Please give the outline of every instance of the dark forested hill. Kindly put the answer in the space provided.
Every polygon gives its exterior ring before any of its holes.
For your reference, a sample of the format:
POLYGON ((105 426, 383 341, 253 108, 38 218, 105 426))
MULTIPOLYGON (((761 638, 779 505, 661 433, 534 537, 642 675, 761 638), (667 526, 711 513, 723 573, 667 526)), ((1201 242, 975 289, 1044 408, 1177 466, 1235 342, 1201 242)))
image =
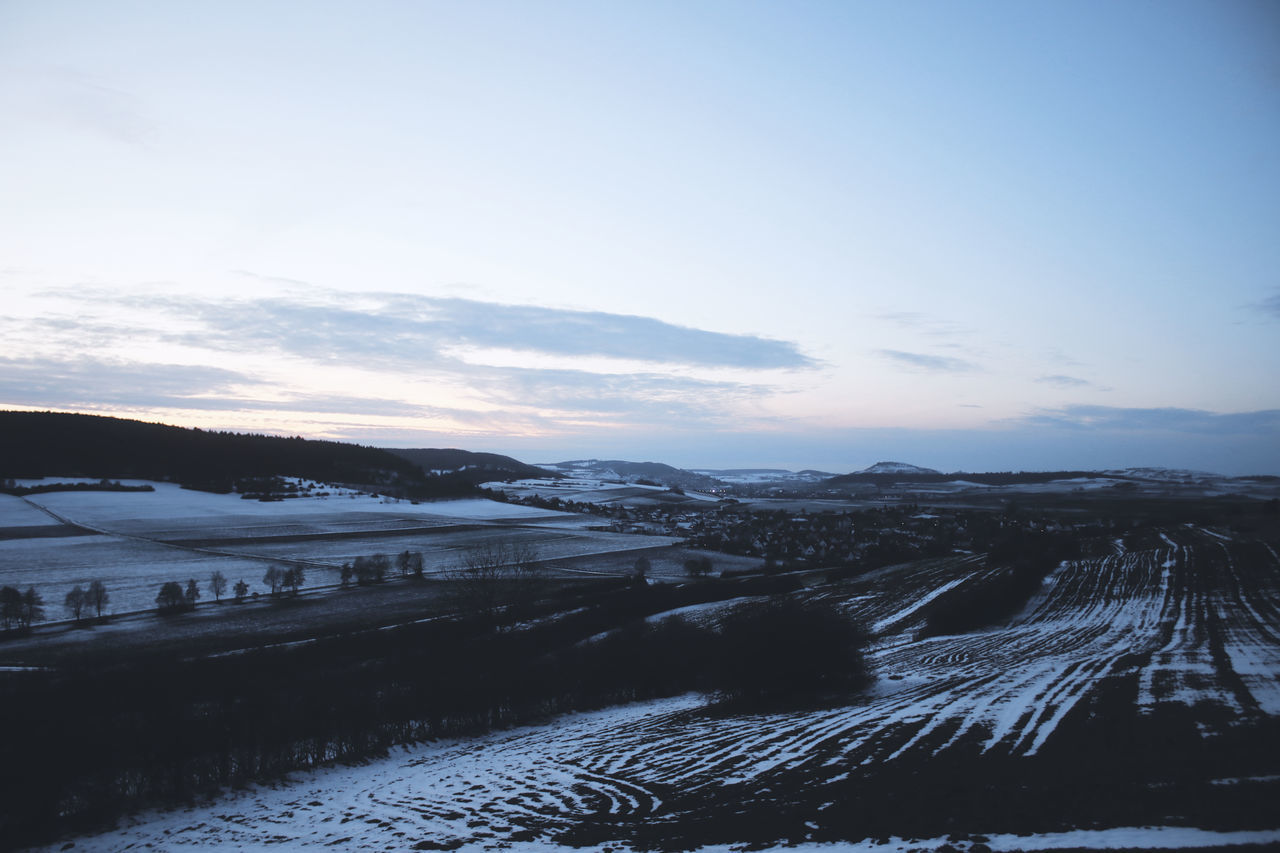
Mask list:
POLYGON ((511 457, 493 453, 475 452, 457 449, 400 449, 390 448, 390 452, 420 467, 426 473, 453 477, 477 484, 490 481, 529 478, 558 478, 560 474, 521 462, 511 457))
POLYGON ((451 478, 430 477, 418 466, 388 451, 347 443, 199 430, 102 416, 60 413, 0 411, 0 478, 77 476, 169 480, 190 486, 220 491, 229 490, 237 480, 275 476, 298 476, 325 482, 364 485, 413 497, 455 494, 471 491, 470 484, 451 478))

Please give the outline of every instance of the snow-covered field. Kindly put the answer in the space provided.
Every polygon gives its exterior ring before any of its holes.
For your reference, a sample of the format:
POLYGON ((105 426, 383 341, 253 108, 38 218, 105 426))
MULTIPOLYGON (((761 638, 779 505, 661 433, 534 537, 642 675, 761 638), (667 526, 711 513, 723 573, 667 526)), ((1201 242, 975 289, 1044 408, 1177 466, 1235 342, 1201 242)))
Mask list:
POLYGON ((151 483, 153 492, 50 492, 21 497, 0 494, 0 584, 35 589, 44 597, 47 620, 64 619, 62 600, 72 587, 102 579, 111 597, 104 613, 121 613, 153 608, 156 593, 163 582, 197 580, 204 600, 212 600, 208 579, 217 570, 228 580, 227 596, 237 580, 244 580, 253 592, 268 592, 261 579, 270 565, 304 564, 307 571, 305 588, 337 584, 342 563, 377 553, 422 552, 429 574, 457 567, 466 548, 497 538, 529 545, 548 562, 664 546, 679 541, 668 537, 623 535, 585 529, 601 521, 587 516, 478 499, 416 503, 355 493, 264 502, 183 489, 171 483, 151 483))
MULTIPOLYGON (((647 838, 698 839, 688 846, 742 840, 738 833, 777 823, 778 838, 811 849, 931 849, 948 840, 935 834, 907 842, 886 831, 883 845, 824 847, 813 842, 859 837, 857 827, 885 817, 861 812, 863 799, 896 779, 902 798, 960 766, 977 779, 991 766, 1002 768, 985 784, 1013 784, 1005 793, 1058 782, 1033 776, 1053 767, 1079 773, 1072 753, 1086 746, 1097 761, 1102 708, 1127 707, 1125 721, 1194 716, 1193 742, 1237 737, 1251 725, 1273 725, 1280 712, 1280 556, 1264 545, 1233 545, 1194 529, 1168 530, 1165 547, 1063 563, 1020 615, 1004 626, 970 634, 916 639, 927 601, 989 569, 973 558, 942 559, 891 568, 831 594, 880 634, 873 655, 880 681, 860 703, 817 710, 731 715, 707 713, 693 696, 561 717, 552 722, 468 740, 415 746, 362 766, 300 774, 290 784, 257 788, 195 809, 139 816, 115 832, 77 840, 76 850, 320 848, 351 850, 468 849, 540 849, 569 837, 603 848, 647 838)), ((1280 814, 1271 826, 1199 826, 1178 811, 1215 791, 1239 798, 1278 790, 1280 755, 1250 755, 1254 770, 1213 778, 1181 779, 1189 798, 1154 806, 1161 819, 1151 826, 1125 818, 1074 827, 1040 825, 1028 834, 1013 834, 1003 826, 978 827, 993 850, 1136 847, 1154 848, 1280 842, 1280 814)), ((1145 784, 1133 803, 1160 796, 1160 784, 1145 784)), ((982 785, 957 777, 957 790, 982 792, 982 785)), ((943 812, 950 804, 940 798, 925 805, 943 812)))
POLYGON ((490 490, 501 491, 514 498, 542 497, 600 505, 659 506, 694 503, 715 504, 721 500, 720 496, 689 489, 676 493, 665 487, 582 476, 575 476, 558 480, 532 479, 487 483, 482 485, 490 490))

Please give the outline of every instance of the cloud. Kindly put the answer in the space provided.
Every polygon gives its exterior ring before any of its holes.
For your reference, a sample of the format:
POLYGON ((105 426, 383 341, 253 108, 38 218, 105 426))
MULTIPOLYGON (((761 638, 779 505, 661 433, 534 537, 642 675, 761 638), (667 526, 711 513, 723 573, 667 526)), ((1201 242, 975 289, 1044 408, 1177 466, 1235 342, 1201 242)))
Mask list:
POLYGON ((1263 313, 1269 315, 1274 318, 1280 319, 1280 291, 1270 296, 1255 304, 1255 307, 1263 313))
POLYGON ((954 373, 971 372, 977 370, 977 366, 971 362, 961 359, 949 357, 885 349, 880 349, 878 354, 905 368, 933 372, 943 372, 954 373))
POLYGON ((875 315, 877 319, 888 321, 902 327, 910 329, 938 338, 962 337, 973 334, 972 330, 952 321, 939 319, 931 315, 921 312, 903 312, 887 312, 875 315))
POLYGON ((1041 376, 1033 381, 1038 383, 1051 385, 1060 388, 1091 388, 1097 390, 1107 391, 1111 389, 1096 384, 1090 381, 1069 375, 1057 374, 1041 376))
POLYGON ((733 335, 677 325, 647 317, 481 302, 456 298, 428 300, 427 310, 434 314, 434 322, 444 326, 472 345, 491 347, 509 347, 565 356, 602 356, 634 360, 755 369, 810 368, 816 365, 792 343, 748 335, 733 335))
POLYGON ((728 334, 672 324, 649 317, 399 294, 375 294, 356 297, 325 294, 325 300, 307 302, 292 298, 220 301, 167 297, 132 297, 125 300, 135 307, 156 309, 198 321, 202 329, 170 337, 183 344, 233 350, 268 347, 319 361, 370 361, 383 366, 399 365, 407 368, 458 360, 449 353, 466 347, 533 352, 566 357, 600 357, 692 366, 750 369, 810 369, 819 366, 793 343, 750 335, 728 334), (367 301, 359 306, 338 304, 339 297, 347 303, 360 299, 367 301))
POLYGON ((106 84, 100 77, 67 67, 15 69, 15 78, 25 84, 11 100, 10 109, 20 115, 49 123, 80 134, 88 134, 133 146, 146 146, 156 135, 156 124, 145 115, 139 97, 106 84))
POLYGON ((236 397, 207 401, 212 404, 208 406, 190 406, 190 408, 212 408, 239 411, 280 411, 348 415, 368 415, 390 417, 446 417, 455 420, 479 420, 482 416, 476 412, 422 405, 396 399, 331 395, 318 395, 298 394, 279 399, 236 397))
POLYGON ((42 407, 100 409, 105 408, 160 409, 166 408, 211 411, 282 411, 362 415, 473 418, 477 413, 418 405, 398 400, 380 398, 284 393, 271 396, 245 396, 244 390, 266 389, 266 383, 242 373, 209 366, 106 361, 83 358, 63 360, 43 358, 16 359, 0 357, 0 404, 42 407))
POLYGON ((276 295, 244 299, 213 299, 173 294, 118 294, 80 289, 44 292, 75 309, 21 321, 23 335, 52 357, 0 387, 12 404, 89 408, 117 407, 300 412, 446 419, 464 431, 560 432, 586 424, 613 428, 660 429, 762 420, 751 413, 760 400, 781 391, 773 382, 723 378, 723 368, 765 377, 819 366, 792 343, 748 335, 734 335, 676 325, 652 318, 393 293, 276 295), (220 353, 252 354, 265 375, 312 377, 296 387, 268 385, 250 376, 210 368, 199 374, 170 365, 144 365, 128 361, 138 339, 162 347, 187 347, 193 360, 219 364, 220 353), (380 385, 392 384, 391 399, 325 396, 316 370, 299 369, 296 359, 322 369, 333 365, 380 376, 380 385), (467 397, 460 410, 422 405, 428 387, 467 397), (122 370, 136 377, 127 390, 111 386, 122 370), (522 364, 524 352, 554 357, 549 363, 522 364), (115 353, 119 362, 104 362, 100 353, 115 353), (594 366, 599 359, 615 359, 605 367, 594 366), (78 362, 63 353, 80 354, 78 362))
POLYGON ((116 405, 140 406, 187 406, 203 395, 225 395, 235 386, 256 385, 256 380, 236 372, 209 366, 99 361, 87 358, 64 360, 41 358, 20 359, 0 357, 0 398, 12 404, 70 406, 116 405))
POLYGON ((243 277, 250 278, 270 284, 282 284, 290 287, 305 288, 310 288, 313 286, 308 282, 292 278, 264 275, 247 270, 241 269, 233 269, 229 272, 243 277))
POLYGON ((507 407, 524 406, 540 410, 610 418, 624 418, 630 423, 645 423, 666 427, 724 421, 736 417, 737 404, 771 393, 772 389, 765 386, 645 373, 604 375, 580 371, 493 368, 472 379, 491 401, 507 407))
POLYGON ((1015 421, 1021 424, 1065 428, 1079 430, 1114 431, 1160 431, 1210 435, 1280 435, 1280 410, 1265 410, 1237 413, 1217 413, 1200 410, 1177 408, 1130 408, 1084 405, 1075 405, 1056 409, 1040 411, 1015 421))

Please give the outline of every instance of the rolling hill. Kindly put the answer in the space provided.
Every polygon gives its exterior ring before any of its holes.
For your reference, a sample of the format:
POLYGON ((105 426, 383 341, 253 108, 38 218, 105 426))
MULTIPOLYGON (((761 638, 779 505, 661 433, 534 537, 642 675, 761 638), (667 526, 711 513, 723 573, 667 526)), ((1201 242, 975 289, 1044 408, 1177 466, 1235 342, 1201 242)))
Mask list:
POLYGON ((411 461, 385 450, 339 442, 210 431, 86 414, 4 411, 0 413, 0 479, 38 477, 134 478, 176 482, 185 486, 214 491, 230 491, 238 480, 283 476, 305 477, 323 482, 350 484, 417 497, 462 494, 473 490, 467 480, 432 477, 411 461))
POLYGON ((391 448, 389 452, 406 460, 422 469, 424 473, 434 476, 449 476, 475 484, 498 480, 559 478, 561 474, 521 462, 511 457, 493 453, 475 452, 458 449, 399 449, 391 448))

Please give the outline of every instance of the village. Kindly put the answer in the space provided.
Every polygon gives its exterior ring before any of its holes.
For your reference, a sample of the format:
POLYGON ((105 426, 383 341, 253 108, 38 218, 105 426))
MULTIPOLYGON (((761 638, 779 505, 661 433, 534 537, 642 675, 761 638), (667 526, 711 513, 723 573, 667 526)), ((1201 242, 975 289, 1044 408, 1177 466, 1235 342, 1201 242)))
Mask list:
POLYGON ((798 569, 832 569, 847 575, 912 560, 961 554, 998 552, 1034 539, 1070 541, 1078 555, 1110 550, 1111 530, 1133 531, 1130 524, 1095 514, 1064 518, 1022 509, 1011 503, 997 509, 949 508, 898 502, 858 509, 826 510, 768 508, 730 500, 708 505, 611 505, 533 496, 507 498, 512 503, 595 515, 607 520, 599 529, 625 533, 684 537, 691 548, 765 559, 765 572, 798 569))

